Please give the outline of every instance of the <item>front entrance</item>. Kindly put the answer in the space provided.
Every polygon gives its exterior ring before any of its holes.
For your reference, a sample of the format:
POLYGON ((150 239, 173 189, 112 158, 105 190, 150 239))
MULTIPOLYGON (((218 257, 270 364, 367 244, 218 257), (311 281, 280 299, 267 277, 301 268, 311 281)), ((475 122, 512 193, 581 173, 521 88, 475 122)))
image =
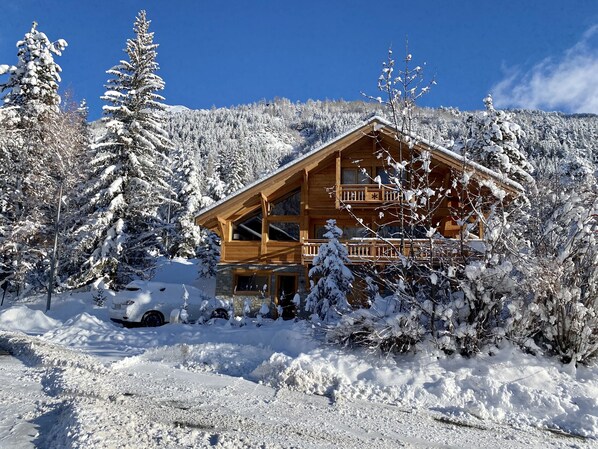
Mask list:
POLYGON ((276 292, 276 299, 277 303, 282 309, 282 318, 285 320, 289 320, 295 318, 297 314, 297 310, 293 301, 294 296, 297 291, 297 275, 277 275, 276 280, 277 289, 276 292))

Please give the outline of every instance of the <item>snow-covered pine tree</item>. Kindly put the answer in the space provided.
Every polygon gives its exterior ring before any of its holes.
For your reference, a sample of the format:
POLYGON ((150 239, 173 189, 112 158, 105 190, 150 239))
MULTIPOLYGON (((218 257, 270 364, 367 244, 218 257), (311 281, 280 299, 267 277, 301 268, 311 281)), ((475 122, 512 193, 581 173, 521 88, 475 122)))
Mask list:
POLYGON ((200 262, 200 270, 199 275, 202 277, 214 277, 217 271, 217 267, 220 257, 220 240, 216 234, 206 229, 202 229, 201 233, 202 241, 199 248, 198 255, 200 262))
POLYGON ((227 196, 227 186, 219 177, 217 173, 212 176, 208 177, 207 182, 207 191, 206 195, 202 200, 203 204, 208 205, 215 201, 219 201, 227 196))
POLYGON ((176 200, 171 200, 171 224, 168 252, 171 256, 194 258, 198 255, 198 248, 202 240, 201 230, 194 222, 195 214, 204 206, 202 192, 201 181, 204 177, 203 169, 199 165, 195 154, 183 148, 176 148, 173 160, 174 184, 173 189, 177 192, 176 200))
POLYGON ((0 107, 0 287, 8 289, 10 283, 16 283, 17 273, 18 240, 14 234, 16 224, 20 215, 20 211, 15 200, 21 200, 21 192, 16 188, 20 183, 15 175, 18 164, 18 152, 20 136, 15 130, 9 130, 2 119, 3 109, 0 107))
POLYGON ((0 265, 0 279, 10 283, 13 290, 22 295, 32 288, 39 288, 44 281, 43 276, 46 267, 45 260, 53 227, 54 208, 59 184, 70 171, 65 165, 64 145, 56 136, 60 120, 58 87, 61 69, 54 61, 54 56, 58 56, 67 45, 64 39, 51 43, 46 35, 38 30, 35 21, 32 28, 18 44, 18 63, 14 66, 0 65, 0 75, 8 74, 8 81, 0 85, 0 92, 4 93, 3 104, 0 110, 0 125, 4 139, 0 137, 0 162, 6 174, 0 181, 2 217, 0 227, 0 251, 2 258, 0 265))
POLYGON ((122 286, 134 277, 146 277, 154 266, 154 257, 163 251, 161 237, 164 221, 161 210, 172 194, 168 183, 170 166, 168 153, 172 145, 164 128, 162 96, 157 93, 164 89, 164 81, 157 75, 156 48, 145 11, 140 11, 134 23, 135 38, 127 40, 126 51, 128 58, 106 72, 113 77, 108 80, 107 91, 102 98, 108 103, 104 108, 105 133, 92 148, 95 154, 91 164, 94 172, 88 188, 90 196, 90 221, 79 229, 80 244, 87 253, 85 272, 81 274, 79 282, 87 282, 102 275, 122 286))
POLYGON ((354 277, 346 265, 349 261, 346 247, 340 243, 339 239, 342 235, 342 230, 337 227, 334 219, 327 220, 325 237, 328 241, 320 246, 317 256, 313 259, 313 266, 309 272, 312 286, 309 294, 306 299, 306 310, 316 316, 326 324, 337 322, 343 314, 352 310, 347 300, 347 295, 351 290, 354 277))
MULTIPOLYGON (((53 43, 49 41, 46 35, 37 29, 37 23, 33 22, 31 30, 25 34, 24 39, 17 42, 18 54, 18 62, 16 66, 0 65, 0 75, 9 74, 8 82, 0 85, 0 92, 4 92, 4 107, 17 109, 15 119, 20 122, 25 122, 30 126, 36 124, 42 116, 52 113, 57 113, 61 98, 58 94, 58 85, 61 80, 60 76, 61 68, 54 60, 54 55, 59 56, 67 45, 66 40, 60 39, 53 43)), ((28 125, 20 125, 24 127, 28 125)))
POLYGON ((494 108, 491 95, 483 99, 486 109, 481 115, 468 117, 468 136, 466 140, 459 140, 454 147, 457 151, 467 150, 471 159, 489 168, 499 172, 516 181, 526 184, 534 184, 531 174, 534 168, 528 161, 525 153, 521 147, 520 141, 526 136, 521 127, 513 122, 511 114, 494 108))
POLYGON ((220 164, 223 178, 226 185, 225 195, 229 195, 241 189, 247 184, 248 176, 250 169, 249 152, 245 146, 244 142, 239 142, 239 145, 230 148, 224 155, 227 160, 226 164, 222 163, 220 164))

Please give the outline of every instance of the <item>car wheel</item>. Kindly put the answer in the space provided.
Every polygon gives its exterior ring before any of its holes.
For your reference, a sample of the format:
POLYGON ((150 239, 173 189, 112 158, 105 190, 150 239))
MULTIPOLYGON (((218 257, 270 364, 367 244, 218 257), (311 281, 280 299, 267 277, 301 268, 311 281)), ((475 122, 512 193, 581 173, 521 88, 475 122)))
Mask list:
POLYGON ((222 308, 218 308, 213 311, 211 315, 211 318, 218 318, 227 320, 229 319, 229 315, 227 311, 226 310, 222 308))
POLYGON ((158 312, 153 311, 151 312, 147 312, 143 317, 141 321, 141 325, 148 327, 156 327, 164 325, 164 318, 162 314, 158 312))

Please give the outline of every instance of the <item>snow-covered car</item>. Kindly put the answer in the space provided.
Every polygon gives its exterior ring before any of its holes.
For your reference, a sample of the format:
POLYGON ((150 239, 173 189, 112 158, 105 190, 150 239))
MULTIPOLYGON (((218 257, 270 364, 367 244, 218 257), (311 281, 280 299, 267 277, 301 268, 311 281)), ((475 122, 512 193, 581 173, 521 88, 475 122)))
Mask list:
POLYGON ((118 291, 112 299, 109 310, 110 320, 126 325, 159 326, 171 321, 171 317, 177 317, 177 320, 183 314, 188 322, 204 321, 213 318, 229 319, 229 305, 225 302, 207 296, 200 290, 188 285, 141 281, 133 281, 126 286, 124 290, 118 291))

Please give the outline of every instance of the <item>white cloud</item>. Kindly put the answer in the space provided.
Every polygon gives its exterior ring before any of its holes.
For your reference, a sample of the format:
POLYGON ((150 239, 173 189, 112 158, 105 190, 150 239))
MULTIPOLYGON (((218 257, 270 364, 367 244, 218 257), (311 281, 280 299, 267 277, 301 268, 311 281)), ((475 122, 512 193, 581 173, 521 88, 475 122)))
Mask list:
POLYGON ((575 112, 598 113, 598 24, 585 32, 580 41, 568 50, 557 60, 550 58, 540 62, 524 73, 519 69, 508 70, 507 76, 492 88, 493 96, 496 105, 500 107, 516 107, 532 109, 559 110, 566 112, 575 112))

